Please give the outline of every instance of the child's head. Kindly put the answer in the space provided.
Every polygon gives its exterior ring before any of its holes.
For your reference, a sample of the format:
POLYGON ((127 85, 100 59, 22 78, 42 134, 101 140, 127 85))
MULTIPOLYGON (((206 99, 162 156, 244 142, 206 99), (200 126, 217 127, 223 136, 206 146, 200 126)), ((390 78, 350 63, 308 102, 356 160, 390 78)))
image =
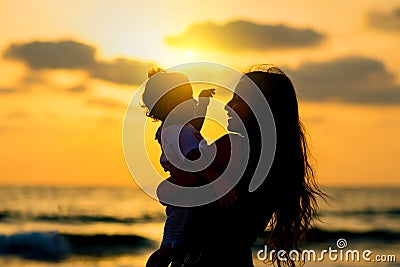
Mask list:
POLYGON ((193 91, 188 79, 184 74, 173 72, 169 73, 159 69, 155 70, 149 71, 149 79, 146 84, 142 97, 144 105, 147 109, 146 115, 154 119, 164 121, 170 112, 178 105, 188 100, 193 100, 194 104, 193 91))

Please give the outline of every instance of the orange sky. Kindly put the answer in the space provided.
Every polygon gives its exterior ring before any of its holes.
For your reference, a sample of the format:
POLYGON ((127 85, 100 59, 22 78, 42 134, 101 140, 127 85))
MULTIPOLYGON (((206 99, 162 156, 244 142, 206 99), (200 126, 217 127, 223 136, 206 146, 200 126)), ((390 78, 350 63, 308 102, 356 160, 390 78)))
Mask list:
MULTIPOLYGON (((214 61, 245 70, 254 63, 273 63, 287 70, 299 92, 301 114, 310 135, 320 182, 325 185, 399 185, 400 133, 400 19, 393 11, 400 8, 400 1, 361 0, 357 1, 266 1, 262 7, 259 1, 232 1, 228 9, 223 1, 172 1, 156 4, 152 2, 128 1, 101 2, 97 1, 62 2, 58 1, 5 1, 0 3, 0 63, 0 184, 107 185, 134 185, 124 161, 122 146, 122 128, 125 110, 136 89, 145 80, 138 77, 130 79, 131 70, 143 70, 152 64, 167 67, 193 61, 214 61), (68 45, 77 49, 83 56, 75 54, 62 58, 60 49, 54 59, 48 54, 22 46, 38 41, 49 42, 57 50, 63 40, 74 41, 68 45), (231 37, 223 34, 237 30, 238 23, 248 29, 231 37), (294 40, 289 35, 293 29, 302 37, 294 40), (278 25, 284 25, 280 34, 271 34, 278 25), (261 28, 265 38, 252 33, 261 28), (96 49, 93 54, 88 53, 87 47, 96 49), (307 77, 316 74, 312 84, 307 77), (63 65, 69 57, 72 65, 63 65), (170 43, 171 37, 178 41, 170 43)), ((212 135, 213 127, 207 124, 203 134, 212 135)), ((138 110, 138 116, 144 115, 144 111, 138 110)))

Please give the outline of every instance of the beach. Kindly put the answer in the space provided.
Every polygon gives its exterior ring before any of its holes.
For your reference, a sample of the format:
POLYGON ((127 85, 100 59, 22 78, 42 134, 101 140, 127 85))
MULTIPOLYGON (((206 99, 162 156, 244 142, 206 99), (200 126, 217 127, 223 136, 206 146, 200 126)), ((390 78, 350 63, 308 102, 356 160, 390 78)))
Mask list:
MULTIPOLYGON (((74 266, 135 267, 144 266, 147 258, 152 251, 157 248, 161 239, 163 223, 165 219, 164 207, 135 186, 129 187, 12 187, 0 187, 0 266, 27 266, 42 267, 47 266, 70 267, 74 266)), ((305 266, 399 266, 400 253, 400 188, 337 188, 332 187, 325 189, 331 197, 327 203, 320 201, 320 220, 310 234, 310 241, 301 249, 315 252, 315 259, 310 255, 305 255, 306 262, 305 266), (360 260, 350 258, 354 252, 348 252, 349 257, 346 261, 346 251, 359 251, 360 260), (364 260, 361 253, 370 249, 369 261, 364 260), (323 250, 330 250, 338 250, 329 257, 328 253, 321 254, 323 250), (346 246, 339 248, 339 239, 346 241, 346 246), (385 261, 375 261, 377 256, 385 257, 385 261)), ((253 247, 253 257, 255 266, 266 266, 257 258, 264 255, 258 251, 265 249, 262 236, 253 247)))

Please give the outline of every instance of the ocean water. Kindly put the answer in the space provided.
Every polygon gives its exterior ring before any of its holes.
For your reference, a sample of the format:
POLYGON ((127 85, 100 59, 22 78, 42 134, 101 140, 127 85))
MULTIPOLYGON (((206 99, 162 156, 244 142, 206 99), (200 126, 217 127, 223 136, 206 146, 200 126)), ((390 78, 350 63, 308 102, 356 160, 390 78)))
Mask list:
MULTIPOLYGON (((157 248, 161 239, 164 218, 164 207, 140 190, 133 186, 123 188, 111 187, 0 187, 0 266, 33 266, 37 267, 50 266, 69 267, 76 266, 135 267, 144 266, 147 258, 153 250, 157 248)), ((311 258, 306 260, 306 266, 400 266, 400 188, 326 188, 327 193, 333 198, 326 203, 320 201, 320 220, 310 235, 310 241, 301 248, 316 251, 316 259, 311 258), (347 250, 359 250, 361 261, 340 259, 339 251, 345 255, 347 250), (338 260, 330 259, 327 254, 320 254, 324 250, 330 249, 337 249, 338 260), (370 250, 369 262, 363 259, 361 254, 366 250, 370 250)), ((254 247, 254 261, 256 266, 264 266, 257 256, 258 252, 265 249, 261 237, 254 247)))

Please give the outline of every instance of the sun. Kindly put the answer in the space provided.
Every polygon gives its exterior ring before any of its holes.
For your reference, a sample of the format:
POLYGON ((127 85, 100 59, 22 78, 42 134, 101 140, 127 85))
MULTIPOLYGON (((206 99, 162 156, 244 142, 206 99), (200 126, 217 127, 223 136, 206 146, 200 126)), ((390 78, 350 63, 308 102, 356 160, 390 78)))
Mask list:
POLYGON ((194 54, 193 55, 193 51, 191 50, 187 50, 186 49, 185 54, 186 59, 192 59, 194 54))

